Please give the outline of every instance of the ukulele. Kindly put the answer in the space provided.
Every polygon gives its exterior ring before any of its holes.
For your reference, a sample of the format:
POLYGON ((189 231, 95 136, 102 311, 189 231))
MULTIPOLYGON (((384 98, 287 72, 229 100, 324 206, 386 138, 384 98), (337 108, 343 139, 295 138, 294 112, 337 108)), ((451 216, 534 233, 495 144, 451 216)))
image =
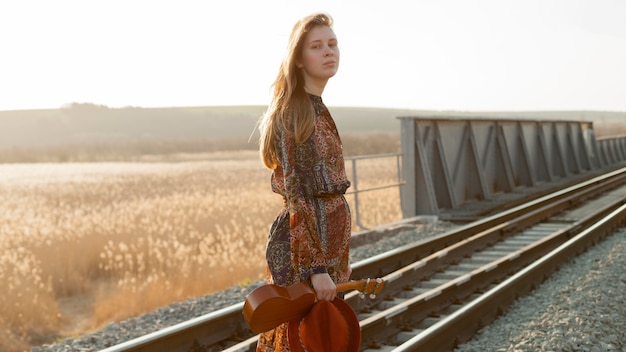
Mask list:
MULTIPOLYGON (((260 287, 252 291, 246 298, 243 309, 244 318, 250 329, 256 333, 261 333, 272 329, 285 322, 304 317, 309 311, 317 299, 314 291, 306 282, 300 282, 287 287, 284 287, 273 284, 268 284, 260 287)), ((349 290, 356 290, 373 295, 379 294, 382 290, 384 286, 384 281, 380 278, 373 280, 368 278, 360 280, 336 284, 336 292, 341 292, 349 290)))

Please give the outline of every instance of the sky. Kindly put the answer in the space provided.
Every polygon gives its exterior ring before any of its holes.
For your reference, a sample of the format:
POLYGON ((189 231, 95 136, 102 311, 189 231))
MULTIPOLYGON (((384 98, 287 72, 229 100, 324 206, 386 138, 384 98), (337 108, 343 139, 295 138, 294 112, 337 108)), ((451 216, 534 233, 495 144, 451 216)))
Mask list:
POLYGON ((429 110, 481 111, 577 110, 626 111, 626 0, 485 0, 391 1, 349 0, 340 1, 232 0, 226 1, 196 0, 19 0, 0 3, 0 111, 59 107, 72 103, 91 103, 113 107, 155 107, 245 105, 267 105, 271 96, 271 86, 285 52, 289 34, 297 19, 321 10, 333 16, 341 53, 339 72, 327 84, 323 97, 327 106, 372 107, 429 110))

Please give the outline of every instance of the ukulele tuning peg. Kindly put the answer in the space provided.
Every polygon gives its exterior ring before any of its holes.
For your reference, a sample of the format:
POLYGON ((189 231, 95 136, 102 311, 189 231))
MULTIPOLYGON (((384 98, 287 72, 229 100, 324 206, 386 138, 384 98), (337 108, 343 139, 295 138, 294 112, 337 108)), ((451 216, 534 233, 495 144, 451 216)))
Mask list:
POLYGON ((372 293, 368 296, 372 299, 376 298, 376 294, 372 293))

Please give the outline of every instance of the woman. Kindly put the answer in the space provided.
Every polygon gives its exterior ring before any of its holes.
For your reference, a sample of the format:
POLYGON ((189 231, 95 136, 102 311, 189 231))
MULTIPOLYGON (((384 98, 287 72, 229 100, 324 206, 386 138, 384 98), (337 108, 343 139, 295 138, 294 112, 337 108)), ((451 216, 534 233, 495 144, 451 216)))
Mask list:
MULTIPOLYGON (((336 283, 348 281, 350 276, 349 249, 351 222, 349 207, 343 195, 350 185, 345 172, 341 141, 334 122, 321 97, 327 81, 336 74, 339 63, 339 52, 337 39, 332 29, 332 19, 327 14, 313 14, 302 19, 294 26, 289 41, 288 54, 281 64, 278 75, 274 83, 273 99, 260 123, 261 136, 260 143, 261 156, 265 166, 272 170, 271 185, 273 191, 283 196, 285 207, 279 214, 271 227, 267 246, 268 282, 287 287, 300 281, 310 282, 319 300, 333 300, 336 295, 336 283)), ((287 323, 260 335, 257 351, 289 351, 287 339, 287 323)))

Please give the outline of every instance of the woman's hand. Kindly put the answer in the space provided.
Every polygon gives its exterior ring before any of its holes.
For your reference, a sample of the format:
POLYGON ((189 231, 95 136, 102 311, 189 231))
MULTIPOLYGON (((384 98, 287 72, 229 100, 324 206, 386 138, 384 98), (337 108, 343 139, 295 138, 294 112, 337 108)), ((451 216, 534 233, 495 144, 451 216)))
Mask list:
POLYGON ((311 275, 311 282, 316 294, 318 300, 325 300, 332 301, 336 295, 336 285, 332 280, 329 274, 325 273, 315 274, 311 275))

